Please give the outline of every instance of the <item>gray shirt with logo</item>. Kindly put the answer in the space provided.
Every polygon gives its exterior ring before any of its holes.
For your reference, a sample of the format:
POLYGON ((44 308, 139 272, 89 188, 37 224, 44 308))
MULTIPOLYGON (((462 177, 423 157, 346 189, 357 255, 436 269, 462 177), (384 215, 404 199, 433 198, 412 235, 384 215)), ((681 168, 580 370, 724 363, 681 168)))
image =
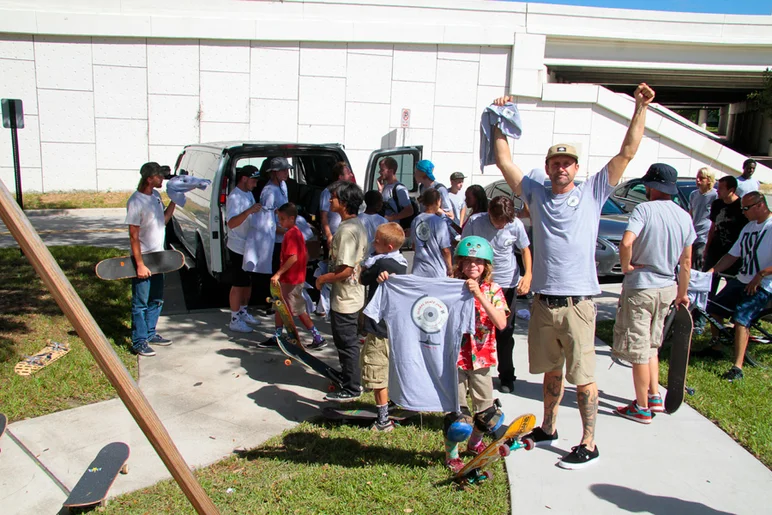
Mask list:
POLYGON ((601 209, 613 190, 608 178, 607 167, 566 193, 554 194, 550 187, 525 176, 522 181, 523 196, 529 207, 532 222, 534 247, 532 291, 543 294, 564 296, 597 295, 601 293, 598 281, 595 260, 595 250, 601 209))
POLYGON ((415 254, 413 263, 412 274, 423 277, 447 277, 448 271, 443 256, 442 249, 451 248, 449 231, 444 217, 434 214, 421 213, 412 221, 411 232, 413 238, 415 254))
POLYGON ((494 253, 493 266, 493 281, 505 289, 515 287, 519 283, 520 275, 515 253, 516 249, 523 249, 529 246, 530 242, 522 222, 518 218, 504 226, 501 230, 497 230, 490 221, 488 213, 480 213, 472 216, 465 225, 461 237, 478 236, 485 238, 491 244, 494 253))
POLYGON ((675 281, 675 268, 684 249, 695 241, 696 235, 689 215, 680 207, 670 200, 658 200, 638 204, 631 213, 626 231, 634 233, 637 237, 632 246, 632 265, 643 266, 625 275, 623 287, 636 289, 661 288, 673 285, 675 281))

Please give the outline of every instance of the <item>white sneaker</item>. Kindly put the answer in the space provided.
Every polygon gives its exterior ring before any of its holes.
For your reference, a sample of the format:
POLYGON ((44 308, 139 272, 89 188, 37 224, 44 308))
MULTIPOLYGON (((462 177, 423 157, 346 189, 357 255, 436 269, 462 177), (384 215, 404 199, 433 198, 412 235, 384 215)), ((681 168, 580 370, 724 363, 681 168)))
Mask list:
POLYGON ((245 323, 242 318, 234 320, 232 319, 229 325, 229 328, 231 331, 243 333, 250 333, 254 330, 245 323))
POLYGON ((248 324, 255 325, 260 325, 261 321, 257 319, 252 315, 245 310, 244 311, 240 311, 238 314, 240 319, 248 324))

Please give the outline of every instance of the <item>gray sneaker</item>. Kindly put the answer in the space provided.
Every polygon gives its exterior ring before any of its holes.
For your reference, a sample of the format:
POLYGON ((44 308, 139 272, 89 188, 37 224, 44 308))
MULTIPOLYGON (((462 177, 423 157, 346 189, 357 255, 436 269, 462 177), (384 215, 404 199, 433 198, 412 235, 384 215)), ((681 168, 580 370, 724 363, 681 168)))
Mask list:
POLYGON ((141 356, 155 356, 156 354, 154 350, 148 345, 146 341, 140 341, 132 347, 132 352, 141 356))
POLYGON ((317 338, 314 338, 313 342, 309 345, 307 347, 308 350, 313 350, 311 351, 319 350, 327 346, 327 341, 322 337, 317 338))
POLYGON ((160 346, 168 346, 172 344, 172 340, 164 338, 164 337, 157 333, 155 333, 152 337, 148 339, 148 343, 160 346))

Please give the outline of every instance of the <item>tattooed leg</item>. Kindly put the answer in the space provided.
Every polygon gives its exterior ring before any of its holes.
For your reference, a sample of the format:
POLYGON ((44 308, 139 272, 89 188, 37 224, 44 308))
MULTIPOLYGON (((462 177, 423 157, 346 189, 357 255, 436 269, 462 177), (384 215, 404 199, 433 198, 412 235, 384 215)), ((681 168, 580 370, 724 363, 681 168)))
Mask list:
POLYGON ((577 401, 583 425, 583 435, 581 443, 586 445, 589 450, 594 450, 595 446, 594 438, 596 421, 598 410, 598 391, 596 383, 590 383, 586 385, 577 386, 577 401))
POLYGON ((541 426, 545 433, 550 434, 554 434, 559 405, 563 396, 564 391, 563 374, 562 369, 560 370, 545 373, 543 385, 544 409, 544 418, 541 426))

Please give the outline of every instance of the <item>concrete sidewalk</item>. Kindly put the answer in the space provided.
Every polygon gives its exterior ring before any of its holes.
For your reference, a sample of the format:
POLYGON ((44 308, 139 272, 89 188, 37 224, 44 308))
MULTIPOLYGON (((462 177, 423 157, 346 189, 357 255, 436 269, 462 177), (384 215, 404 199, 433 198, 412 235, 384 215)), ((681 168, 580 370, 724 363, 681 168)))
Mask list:
MULTIPOLYGON (((558 423, 560 439, 553 449, 538 448, 531 452, 519 451, 507 458, 513 513, 606 513, 705 514, 765 512, 772 499, 772 473, 715 426, 686 405, 673 416, 661 415, 648 427, 612 415, 613 407, 627 402, 632 394, 631 370, 616 365, 609 370, 609 348, 599 344, 597 375, 601 393, 597 437, 601 456, 598 464, 583 471, 565 471, 555 466, 558 459, 580 441, 581 427, 573 388, 567 388, 558 423)), ((159 332, 175 340, 173 346, 156 348, 157 357, 140 359, 140 385, 190 466, 201 467, 231 455, 234 450, 253 447, 318 412, 328 381, 297 364, 286 368, 280 351, 254 348, 254 343, 267 337, 274 324, 267 318, 253 335, 235 335, 226 330, 227 311, 213 310, 188 313, 181 309, 160 319, 159 332)), ((154 484, 170 475, 120 401, 113 400, 12 424, 0 441, 0 505, 3 513, 36 514, 57 512, 66 496, 62 487, 71 488, 101 447, 112 441, 124 441, 131 446, 130 474, 118 477, 110 492, 112 496, 154 484)), ((519 321, 516 350, 517 381, 515 395, 500 395, 508 420, 527 411, 542 417, 540 378, 528 375, 524 323, 519 321)), ((599 318, 611 317, 620 285, 606 285, 607 292, 599 301, 599 318)), ((334 364, 337 360, 335 351, 328 347, 320 355, 334 364)), ((316 320, 328 337, 329 326, 316 320)))

